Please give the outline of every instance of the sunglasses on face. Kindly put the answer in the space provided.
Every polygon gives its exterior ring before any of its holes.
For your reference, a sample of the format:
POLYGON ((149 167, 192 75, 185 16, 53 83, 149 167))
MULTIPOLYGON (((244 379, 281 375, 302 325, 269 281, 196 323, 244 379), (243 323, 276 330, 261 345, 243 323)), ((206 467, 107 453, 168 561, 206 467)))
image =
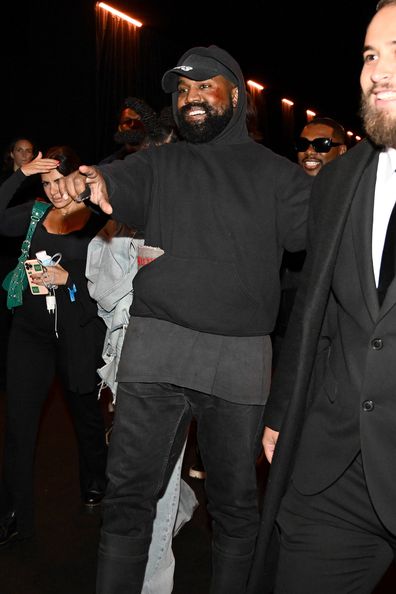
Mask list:
POLYGON ((304 137, 299 137, 296 142, 295 147, 297 152, 305 152, 311 145, 316 153, 328 153, 332 147, 336 147, 341 145, 342 143, 333 142, 331 138, 317 138, 310 140, 304 137))
POLYGON ((133 128, 140 129, 144 129, 144 125, 139 118, 125 118, 120 122, 120 126, 123 127, 133 128))

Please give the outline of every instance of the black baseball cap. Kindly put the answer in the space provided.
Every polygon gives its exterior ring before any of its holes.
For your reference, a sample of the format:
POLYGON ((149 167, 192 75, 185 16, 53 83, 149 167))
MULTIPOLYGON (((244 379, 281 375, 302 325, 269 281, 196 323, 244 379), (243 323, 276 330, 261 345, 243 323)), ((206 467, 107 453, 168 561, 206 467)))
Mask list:
POLYGON ((211 57, 195 54, 190 54, 184 59, 183 63, 167 71, 162 78, 162 88, 167 93, 171 93, 177 90, 179 75, 196 81, 211 79, 220 74, 236 85, 238 84, 238 79, 224 64, 211 57))

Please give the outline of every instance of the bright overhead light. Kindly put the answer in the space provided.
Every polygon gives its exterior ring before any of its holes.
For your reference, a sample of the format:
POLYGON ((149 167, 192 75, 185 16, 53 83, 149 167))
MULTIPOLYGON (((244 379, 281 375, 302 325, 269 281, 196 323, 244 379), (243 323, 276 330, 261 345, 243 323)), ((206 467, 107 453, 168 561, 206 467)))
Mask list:
POLYGON ((355 135, 354 134, 352 131, 347 131, 347 135, 351 137, 355 135))
POLYGON ((306 115, 309 117, 314 117, 316 116, 316 112, 315 112, 311 110, 307 109, 306 111, 306 115))
POLYGON ((356 141, 360 141, 361 140, 361 136, 357 135, 355 137, 356 141))
POLYGON ((99 7, 124 20, 137 27, 140 27, 144 24, 139 21, 123 13, 112 7, 103 2, 99 2, 98 5, 99 7))
POLYGON ((294 102, 286 98, 282 98, 282 103, 283 103, 289 106, 293 106, 294 104, 294 102))
POLYGON ((264 86, 252 80, 248 80, 247 83, 250 86, 260 91, 264 90, 264 86))

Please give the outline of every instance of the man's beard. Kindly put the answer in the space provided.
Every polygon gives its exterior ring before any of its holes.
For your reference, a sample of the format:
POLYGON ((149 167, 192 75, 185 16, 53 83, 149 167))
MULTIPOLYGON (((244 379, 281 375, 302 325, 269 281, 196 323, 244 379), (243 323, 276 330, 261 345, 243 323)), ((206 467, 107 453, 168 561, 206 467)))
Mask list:
POLYGON ((367 96, 362 93, 361 100, 360 114, 363 120, 365 130, 369 138, 378 146, 391 147, 396 148, 396 117, 383 110, 379 110, 370 104, 367 96))
POLYGON ((114 136, 114 140, 117 144, 124 145, 128 144, 129 145, 136 146, 140 144, 145 137, 145 133, 144 129, 129 129, 124 131, 117 131, 114 136))
POLYGON ((231 104, 225 108, 224 113, 219 113, 211 106, 205 102, 195 103, 193 106, 204 110, 206 114, 205 120, 198 122, 191 122, 186 119, 185 115, 187 111, 191 109, 191 104, 183 106, 179 111, 179 121, 178 126, 180 134, 186 141, 193 143, 202 143, 209 142, 218 136, 224 130, 231 119, 233 114, 233 108, 231 104))

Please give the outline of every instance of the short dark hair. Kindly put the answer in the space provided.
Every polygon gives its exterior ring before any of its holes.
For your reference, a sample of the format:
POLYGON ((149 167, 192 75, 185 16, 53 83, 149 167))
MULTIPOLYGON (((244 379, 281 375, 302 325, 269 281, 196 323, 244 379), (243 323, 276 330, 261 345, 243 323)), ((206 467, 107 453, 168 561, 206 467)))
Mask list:
POLYGON ((346 133, 344 127, 334 119, 327 117, 315 117, 307 123, 304 127, 317 124, 325 125, 333 129, 333 134, 337 140, 343 144, 346 144, 346 133))
POLYGON ((80 158, 75 152, 72 148, 66 145, 57 145, 59 146, 54 146, 48 149, 43 157, 54 159, 60 161, 59 166, 55 169, 64 176, 66 176, 73 172, 77 170, 82 163, 80 158))
POLYGON ((143 99, 136 97, 128 97, 124 100, 119 113, 119 120, 123 111, 128 108, 133 109, 140 117, 140 119, 147 133, 149 133, 156 130, 158 116, 154 109, 145 101, 143 99))

